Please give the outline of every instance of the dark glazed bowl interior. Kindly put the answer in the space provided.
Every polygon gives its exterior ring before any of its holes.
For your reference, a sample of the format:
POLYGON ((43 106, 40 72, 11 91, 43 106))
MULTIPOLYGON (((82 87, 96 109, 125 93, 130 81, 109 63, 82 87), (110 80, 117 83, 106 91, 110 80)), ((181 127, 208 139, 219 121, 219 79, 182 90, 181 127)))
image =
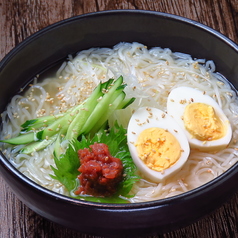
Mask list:
MULTIPOLYGON (((177 16, 157 12, 124 10, 118 10, 87 14, 71 18, 57 23, 42 30, 28 38, 11 51, 0 63, 0 79, 1 83, 0 94, 0 111, 4 110, 11 97, 27 84, 36 75, 51 67, 66 58, 68 54, 73 54, 81 50, 93 47, 111 47, 120 42, 141 42, 149 47, 158 46, 176 51, 190 54, 194 57, 214 60, 218 71, 228 78, 237 89, 238 61, 238 46, 227 38, 215 31, 199 23, 177 16)), ((34 183, 15 169, 2 154, 0 160, 0 170, 1 174, 17 196, 29 207, 39 214, 53 221, 68 227, 87 233, 101 235, 139 235, 157 232, 162 233, 190 224, 213 210, 224 202, 228 197, 238 189, 236 183, 238 179, 237 164, 216 179, 207 184, 191 191, 175 197, 151 202, 132 204, 99 204, 75 200, 52 192, 34 183)))

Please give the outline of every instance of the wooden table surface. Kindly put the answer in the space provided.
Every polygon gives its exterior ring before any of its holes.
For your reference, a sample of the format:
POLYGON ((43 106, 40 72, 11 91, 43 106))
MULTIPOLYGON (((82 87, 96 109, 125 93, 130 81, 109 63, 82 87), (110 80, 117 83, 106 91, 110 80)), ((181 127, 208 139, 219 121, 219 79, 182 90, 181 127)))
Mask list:
MULTIPOLYGON (((222 33, 238 44, 238 0, 47 0, 0 0, 0 60, 17 44, 33 33, 53 23, 69 17, 90 12, 117 9, 135 9, 152 10, 175 14, 192 19, 209 26, 222 33)), ((0 238, 55 238, 73 238, 77 237, 92 238, 93 236, 73 231, 45 219, 33 212, 20 201, 19 201, 5 182, 0 175, 0 238)), ((207 237, 211 238, 222 237, 238 237, 238 194, 234 194, 230 200, 217 210, 191 225, 169 233, 151 236, 146 237, 164 237, 168 238, 177 237, 207 237)))

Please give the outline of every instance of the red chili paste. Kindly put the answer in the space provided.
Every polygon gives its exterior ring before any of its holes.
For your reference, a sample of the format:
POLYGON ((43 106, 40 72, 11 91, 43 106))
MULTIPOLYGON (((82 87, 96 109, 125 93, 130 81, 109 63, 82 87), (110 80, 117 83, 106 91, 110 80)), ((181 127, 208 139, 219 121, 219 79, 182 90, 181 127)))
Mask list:
POLYGON ((77 177, 80 181, 80 186, 75 193, 77 195, 82 194, 86 194, 96 196, 109 196, 115 193, 118 185, 122 181, 123 175, 123 166, 121 160, 110 155, 110 153, 107 145, 102 143, 95 143, 89 147, 89 148, 82 149, 78 151, 79 160, 81 165, 78 170, 81 174, 77 177))

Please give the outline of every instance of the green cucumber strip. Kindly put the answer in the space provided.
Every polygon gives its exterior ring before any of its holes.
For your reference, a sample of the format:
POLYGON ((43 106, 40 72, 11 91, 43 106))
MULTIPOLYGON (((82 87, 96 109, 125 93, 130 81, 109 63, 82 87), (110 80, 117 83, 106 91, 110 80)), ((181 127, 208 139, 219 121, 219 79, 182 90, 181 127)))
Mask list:
POLYGON ((111 105, 107 107, 107 111, 99 118, 97 114, 94 113, 95 119, 94 119, 96 123, 95 124, 90 130, 91 131, 85 131, 84 133, 86 134, 91 133, 89 134, 93 135, 99 131, 102 126, 103 128, 103 126, 113 112, 117 109, 119 109, 118 107, 124 99, 126 95, 125 94, 123 91, 122 93, 120 93, 118 97, 114 100, 112 104, 109 104, 111 105))
POLYGON ((50 125, 44 129, 40 131, 36 134, 37 138, 40 140, 46 139, 48 136, 48 138, 55 135, 56 134, 58 134, 61 129, 62 133, 63 131, 67 130, 68 127, 71 122, 76 115, 76 113, 72 112, 68 112, 62 117, 55 121, 50 125))
POLYGON ((129 99, 124 99, 118 107, 117 109, 124 109, 135 101, 135 98, 127 98, 129 99))
POLYGON ((2 142, 15 145, 27 144, 32 142, 35 141, 35 134, 36 133, 33 132, 29 133, 23 134, 13 138, 4 140, 0 140, 0 142, 2 142))
POLYGON ((100 94, 98 90, 97 89, 95 95, 97 95, 97 99, 93 96, 89 98, 90 99, 86 101, 84 105, 86 110, 83 111, 83 110, 76 116, 70 125, 67 131, 66 135, 66 139, 70 140, 75 139, 76 139, 83 133, 82 129, 90 116, 100 102, 99 100, 101 96, 103 98, 106 92, 113 82, 114 81, 113 79, 109 79, 109 80, 103 83, 100 83, 98 87, 96 88, 100 89, 100 94), (105 88, 105 93, 104 91, 105 88))
POLYGON ((51 116, 40 117, 36 119, 28 120, 23 124, 21 125, 22 129, 23 127, 22 132, 25 132, 41 128, 41 127, 45 127, 49 125, 55 121, 59 118, 63 116, 63 114, 57 114, 59 115, 51 116))
POLYGON ((59 118, 50 125, 41 131, 39 131, 36 135, 39 140, 42 140, 52 136, 59 133, 60 130, 61 132, 64 136, 70 124, 76 116, 84 107, 83 103, 79 105, 73 108, 73 110, 70 110, 65 113, 64 116, 63 116, 59 118))
POLYGON ((51 144, 56 140, 58 135, 55 135, 53 136, 49 139, 47 141, 47 139, 40 141, 34 142, 25 146, 20 152, 24 154, 30 154, 37 151, 41 150, 45 148, 51 144))
POLYGON ((63 138, 59 135, 61 135, 61 133, 59 134, 58 135, 55 141, 54 148, 54 152, 53 153, 56 158, 59 158, 61 153, 61 138, 63 138))
POLYGON ((88 110, 82 110, 76 118, 74 118, 74 119, 69 126, 67 131, 66 136, 65 138, 69 140, 76 139, 81 134, 81 130, 84 125, 86 122, 88 118, 92 112, 89 108, 88 110))
POLYGON ((98 103, 99 98, 103 96, 101 90, 106 87, 102 87, 101 88, 102 84, 100 84, 93 93, 84 104, 83 107, 74 119, 70 124, 67 130, 66 135, 66 139, 70 140, 75 139, 81 134, 81 130, 83 126, 86 122, 88 118, 91 114, 98 103))
POLYGON ((108 108, 111 103, 122 93, 123 87, 120 87, 123 81, 123 77, 119 77, 110 88, 107 93, 105 93, 101 100, 100 100, 92 113, 87 120, 82 129, 82 132, 80 133, 89 133, 95 124, 95 123, 99 123, 98 122, 97 118, 101 118, 103 114, 107 113, 108 108))
POLYGON ((101 91, 104 87, 104 89, 108 89, 108 87, 110 87, 114 80, 115 79, 111 78, 109 80, 103 83, 101 83, 101 91))
POLYGON ((33 120, 28 120, 23 124, 20 126, 25 129, 26 128, 33 125, 35 123, 37 123, 38 119, 31 119, 33 120))

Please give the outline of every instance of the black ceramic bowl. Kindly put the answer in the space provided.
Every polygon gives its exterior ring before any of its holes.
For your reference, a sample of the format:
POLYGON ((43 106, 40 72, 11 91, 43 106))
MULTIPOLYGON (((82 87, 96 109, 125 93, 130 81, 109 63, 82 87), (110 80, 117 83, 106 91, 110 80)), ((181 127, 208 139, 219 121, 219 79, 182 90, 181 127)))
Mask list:
MULTIPOLYGON (((28 38, 11 51, 0 63, 0 79, 1 83, 0 94, 0 110, 3 111, 10 98, 29 82, 33 77, 75 52, 93 47, 111 47, 122 41, 131 42, 136 41, 151 47, 155 46, 168 47, 172 50, 190 54, 194 57, 214 60, 218 71, 228 78, 234 86, 238 86, 237 76, 238 72, 238 46, 224 36, 208 27, 193 21, 177 16, 156 12, 143 11, 119 10, 94 13, 78 16, 57 23, 42 30, 28 38)), ((0 173, 21 201, 37 213, 53 221, 68 227, 86 233, 102 235, 139 235, 157 232, 166 232, 190 224, 213 210, 224 202, 228 196, 237 191, 238 169, 238 163, 217 178, 201 187, 175 197, 151 202, 119 205, 91 203, 77 200, 54 193, 34 183, 16 170, 2 154, 0 160, 0 173)))

